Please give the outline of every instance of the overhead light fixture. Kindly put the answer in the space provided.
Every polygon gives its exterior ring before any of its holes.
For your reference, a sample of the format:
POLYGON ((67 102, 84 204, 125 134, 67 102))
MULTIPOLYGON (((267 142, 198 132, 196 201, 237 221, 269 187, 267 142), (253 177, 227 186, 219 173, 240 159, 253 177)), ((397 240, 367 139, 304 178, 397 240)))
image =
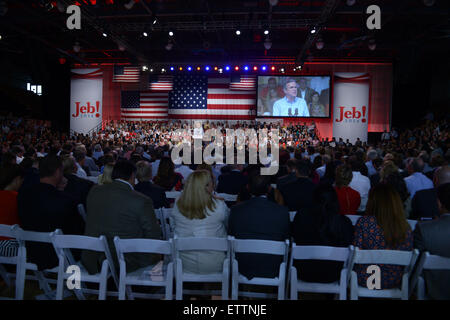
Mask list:
POLYGON ((370 39, 368 43, 368 46, 369 50, 374 51, 376 48, 376 44, 375 39, 370 39))
POLYGON ((2 40, 2 36, 0 34, 0 40, 2 40))
POLYGON ((264 32, 264 35, 268 35, 269 34, 269 30, 266 29, 264 32))
POLYGON ((346 2, 347 6, 353 6, 356 2, 356 0, 347 0, 346 2))
POLYGON ((172 31, 169 31, 169 35, 171 38, 174 34, 172 31))
POLYGON ((241 34, 240 30, 236 30, 236 35, 240 35, 241 34))
POLYGON ((282 67, 280 70, 281 73, 284 73, 285 71, 284 67, 283 69, 282 67))
POLYGON ((150 72, 153 72, 155 70, 152 68, 151 67, 150 72))
POLYGON ((167 72, 166 71, 165 68, 162 68, 161 71, 163 73, 167 72))
POLYGON ((147 32, 143 32, 143 36, 146 37, 148 36, 147 32))
POLYGON ((135 0, 130 0, 128 3, 124 4, 124 7, 128 10, 132 9, 135 3, 135 0))
POLYGON ((142 71, 147 71, 148 69, 148 67, 144 65, 143 67, 142 65, 142 71))
POLYGON ((107 34, 105 33, 101 34, 104 36, 102 37, 107 37, 107 34))
POLYGON ((317 31, 316 27, 314 26, 310 31, 311 34, 315 34, 317 31))
POLYGON ((320 36, 316 42, 316 48, 319 50, 323 49, 324 45, 324 42, 322 38, 320 36))
POLYGON ((264 46, 266 50, 270 50, 272 46, 272 43, 270 39, 268 38, 267 38, 264 43, 264 46))
POLYGON ((74 52, 78 53, 79 51, 80 53, 81 48, 80 44, 78 43, 80 42, 75 42, 74 46, 73 47, 74 52))
POLYGON ((152 24, 155 25, 157 22, 157 18, 155 17, 154 16, 152 24))

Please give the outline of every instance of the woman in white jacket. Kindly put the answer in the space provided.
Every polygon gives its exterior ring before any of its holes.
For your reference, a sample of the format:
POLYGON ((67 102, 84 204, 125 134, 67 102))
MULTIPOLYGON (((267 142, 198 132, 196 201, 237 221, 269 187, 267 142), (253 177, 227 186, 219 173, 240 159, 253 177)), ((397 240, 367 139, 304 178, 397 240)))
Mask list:
MULTIPOLYGON (((226 228, 229 210, 224 201, 213 194, 213 184, 210 173, 204 170, 198 170, 189 175, 182 193, 175 203, 172 213, 174 225, 174 233, 178 238, 191 237, 227 237, 227 232, 226 228)), ((222 272, 223 262, 225 258, 225 253, 217 251, 188 251, 179 253, 183 264, 183 271, 191 273, 202 274, 222 272)))

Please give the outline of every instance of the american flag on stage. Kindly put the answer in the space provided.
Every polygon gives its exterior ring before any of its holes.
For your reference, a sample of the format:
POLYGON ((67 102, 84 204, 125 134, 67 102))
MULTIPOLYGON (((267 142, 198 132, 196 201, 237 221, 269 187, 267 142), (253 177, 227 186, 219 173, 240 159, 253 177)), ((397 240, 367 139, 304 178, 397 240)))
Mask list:
POLYGON ((140 82, 140 68, 138 67, 116 66, 114 66, 113 80, 111 81, 116 82, 140 82))
POLYGON ((228 76, 209 77, 205 75, 179 75, 174 77, 173 82, 173 89, 169 95, 169 117, 173 119, 209 119, 232 120, 250 120, 254 119, 256 111, 256 76, 241 76, 236 79, 232 79, 228 76))
POLYGON ((172 90, 173 86, 173 76, 167 75, 154 75, 156 76, 151 75, 149 81, 149 89, 153 91, 168 91, 172 90))
POLYGON ((160 120, 167 120, 168 116, 168 91, 165 92, 161 91, 121 91, 121 119, 133 121, 160 120))

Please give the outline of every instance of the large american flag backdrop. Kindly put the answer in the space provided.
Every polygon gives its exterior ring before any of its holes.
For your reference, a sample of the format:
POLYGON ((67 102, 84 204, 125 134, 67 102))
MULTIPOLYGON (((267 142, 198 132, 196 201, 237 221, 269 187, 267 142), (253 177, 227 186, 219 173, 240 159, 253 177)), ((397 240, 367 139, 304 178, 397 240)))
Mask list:
POLYGON ((139 121, 152 120, 185 119, 250 120, 255 119, 256 109, 256 76, 232 76, 182 75, 162 76, 150 77, 148 88, 144 90, 121 90, 121 119, 139 121))

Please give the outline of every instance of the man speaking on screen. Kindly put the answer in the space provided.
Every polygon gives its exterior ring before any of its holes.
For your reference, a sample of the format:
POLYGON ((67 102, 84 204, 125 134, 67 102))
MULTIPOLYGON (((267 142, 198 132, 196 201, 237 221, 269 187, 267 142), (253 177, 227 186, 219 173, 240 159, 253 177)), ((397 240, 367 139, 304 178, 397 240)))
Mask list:
POLYGON ((289 78, 286 82, 283 89, 285 97, 276 101, 273 106, 273 116, 287 116, 309 117, 309 111, 306 102, 303 98, 297 97, 297 93, 298 85, 295 79, 289 78))

